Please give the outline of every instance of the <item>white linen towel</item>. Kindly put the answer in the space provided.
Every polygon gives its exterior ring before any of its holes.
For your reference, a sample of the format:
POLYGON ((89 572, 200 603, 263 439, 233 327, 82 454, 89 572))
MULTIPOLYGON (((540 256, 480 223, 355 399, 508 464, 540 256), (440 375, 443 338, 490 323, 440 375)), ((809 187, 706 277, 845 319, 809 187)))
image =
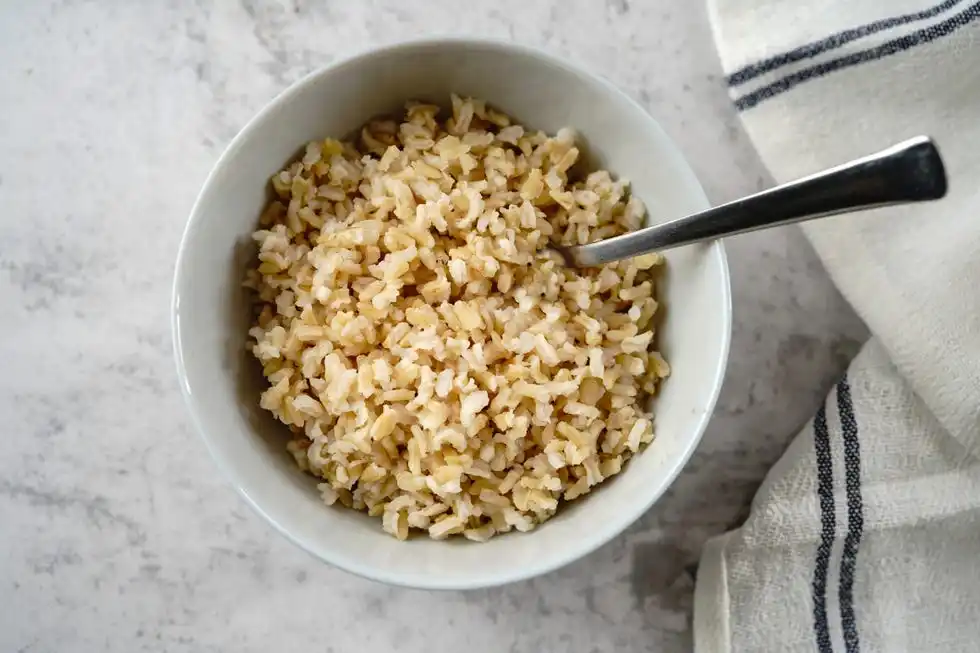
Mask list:
POLYGON ((868 325, 872 336, 826 402, 765 479, 741 528, 711 541, 703 551, 695 595, 695 647, 698 652, 935 652, 980 651, 980 192, 980 3, 972 0, 798 0, 709 0, 713 32, 735 104, 762 158, 776 180, 782 182, 869 153, 918 134, 932 135, 941 149, 950 179, 950 193, 941 202, 838 217, 807 224, 804 230, 837 285, 868 325))

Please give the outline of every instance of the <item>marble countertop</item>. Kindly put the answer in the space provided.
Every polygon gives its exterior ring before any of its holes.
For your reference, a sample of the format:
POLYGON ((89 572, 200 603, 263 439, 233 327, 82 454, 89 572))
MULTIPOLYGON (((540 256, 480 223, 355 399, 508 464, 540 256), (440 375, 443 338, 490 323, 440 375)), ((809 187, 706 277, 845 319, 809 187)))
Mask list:
POLYGON ((729 246, 735 301, 734 339, 726 384, 717 412, 694 459, 666 497, 627 533, 584 560, 543 578, 486 591, 430 593, 384 587, 320 564, 273 532, 220 476, 188 422, 174 378, 168 318, 172 264, 185 219, 204 176, 238 128, 276 93, 303 74, 356 48, 425 34, 476 33, 532 44, 588 64, 642 102, 687 153, 713 201, 726 200, 767 185, 763 170, 726 97, 702 5, 684 0, 522 0, 469 4, 448 0, 408 3, 397 0, 329 1, 96 2, 41 0, 6 4, 0 14, 0 297, 6 312, 0 345, 4 453, 0 465, 0 651, 449 651, 688 651, 691 572, 703 541, 738 522, 758 483, 857 347, 864 331, 829 282, 797 229, 780 230, 734 239, 729 246))

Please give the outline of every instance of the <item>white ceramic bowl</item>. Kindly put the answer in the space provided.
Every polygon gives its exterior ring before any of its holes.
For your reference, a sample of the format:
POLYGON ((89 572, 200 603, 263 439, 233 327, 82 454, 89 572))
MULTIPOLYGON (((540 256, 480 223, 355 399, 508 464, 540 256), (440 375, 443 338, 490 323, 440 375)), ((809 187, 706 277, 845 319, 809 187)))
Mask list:
POLYGON ((359 55, 311 74, 276 98, 241 131, 218 161, 195 204, 179 250, 173 296, 173 337, 180 383, 194 423, 215 460, 255 510, 292 541, 323 560, 351 572, 383 582, 425 588, 462 589, 498 585, 548 572, 591 552, 632 524, 662 495, 697 446, 719 393, 728 353, 731 315, 729 278, 724 251, 720 242, 670 251, 665 286, 661 291, 666 318, 657 338, 673 370, 655 404, 656 440, 618 475, 587 496, 564 507, 555 517, 528 534, 508 533, 481 545, 464 540, 434 541, 420 537, 402 543, 382 532, 380 520, 340 507, 326 507, 319 499, 314 479, 301 473, 285 449, 286 429, 257 407, 263 380, 244 347, 250 314, 240 280, 254 253, 250 238, 265 200, 268 179, 312 139, 349 134, 369 117, 398 110, 407 99, 422 99, 446 105, 450 92, 482 98, 513 115, 521 124, 553 133, 565 125, 576 128, 593 163, 632 181, 632 189, 646 202, 653 222, 708 207, 706 198, 689 166, 655 121, 640 107, 608 83, 550 55, 509 44, 453 39, 400 44, 359 55))

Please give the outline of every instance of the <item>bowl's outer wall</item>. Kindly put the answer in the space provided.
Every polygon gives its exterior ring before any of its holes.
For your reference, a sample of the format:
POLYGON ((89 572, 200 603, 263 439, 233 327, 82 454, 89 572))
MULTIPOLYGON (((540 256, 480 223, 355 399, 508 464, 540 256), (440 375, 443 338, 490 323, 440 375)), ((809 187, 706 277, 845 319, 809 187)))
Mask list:
POLYGON ((478 546, 464 541, 434 542, 421 537, 402 543, 382 532, 379 521, 340 507, 327 508, 320 502, 313 479, 300 473, 285 451, 287 429, 256 407, 263 382, 244 345, 251 311, 241 281, 254 251, 250 237, 267 196, 268 179, 309 140, 352 133, 367 117, 396 112, 407 99, 421 99, 447 105, 450 92, 486 99, 526 126, 553 133, 563 126, 575 127, 591 162, 629 180, 655 222, 706 208, 708 202, 687 163, 655 122, 641 108, 606 82, 541 53, 509 45, 451 40, 405 44, 355 57, 315 73, 282 94, 242 131, 216 165, 195 206, 181 246, 174 289, 174 335, 180 380, 194 421, 217 462, 251 504, 285 535, 317 556, 349 571, 389 583, 432 588, 470 588, 499 584, 544 573, 592 551, 635 521, 666 489, 697 445, 717 398, 727 357, 731 318, 728 270, 720 242, 671 251, 662 296, 666 314, 657 340, 673 370, 655 405, 656 441, 618 476, 529 534, 511 534, 478 546))

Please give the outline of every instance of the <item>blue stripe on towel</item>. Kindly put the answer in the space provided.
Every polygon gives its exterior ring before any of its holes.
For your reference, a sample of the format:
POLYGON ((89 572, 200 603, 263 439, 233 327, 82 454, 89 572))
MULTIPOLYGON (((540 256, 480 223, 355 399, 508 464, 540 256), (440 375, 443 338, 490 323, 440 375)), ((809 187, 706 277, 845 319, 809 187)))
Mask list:
POLYGON ((854 611, 853 585, 858 550, 863 533, 863 503, 861 489, 861 469, 859 431, 854 411, 848 380, 846 376, 837 385, 837 400, 840 419, 843 443, 848 524, 848 528, 843 547, 840 572, 839 601, 843 636, 846 653, 860 653, 859 638, 854 611))
POLYGON ((728 86, 737 86, 786 65, 817 56, 823 53, 840 47, 858 39, 895 27, 932 18, 952 8, 963 0, 946 0, 940 4, 921 11, 879 20, 859 27, 842 31, 822 39, 755 63, 750 64, 736 71, 727 77, 728 86))
POLYGON ((738 98, 734 103, 737 110, 743 111, 754 107, 764 101, 779 95, 809 80, 816 79, 837 71, 890 56, 950 35, 980 17, 980 1, 948 19, 929 27, 887 42, 874 48, 854 53, 810 67, 789 75, 738 98))
POLYGON ((835 536, 836 522, 833 485, 833 472, 830 443, 826 417, 826 403, 815 414, 813 422, 814 440, 818 485, 817 489, 821 513, 821 538, 817 548, 812 585, 814 632, 819 653, 832 653, 827 614, 827 586, 830 555, 835 536))

